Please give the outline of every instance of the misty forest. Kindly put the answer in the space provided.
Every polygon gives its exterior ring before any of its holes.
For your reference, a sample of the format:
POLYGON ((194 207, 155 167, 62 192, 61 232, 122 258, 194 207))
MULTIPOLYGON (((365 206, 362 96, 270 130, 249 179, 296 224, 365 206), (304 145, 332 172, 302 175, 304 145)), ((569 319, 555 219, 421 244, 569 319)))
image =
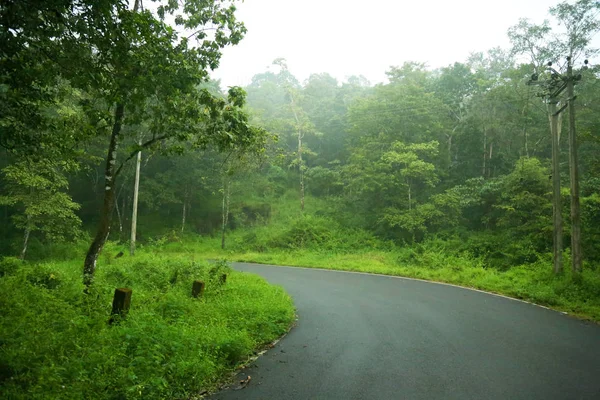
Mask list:
POLYGON ((10 0, 0 5, 0 310, 0 391, 10 398, 184 399, 214 391, 236 367, 290 329, 296 317, 293 300, 284 290, 258 276, 234 271, 232 262, 249 262, 364 272, 444 282, 527 300, 591 321, 600 321, 600 73, 591 39, 600 31, 599 4, 589 0, 559 3, 548 9, 547 22, 535 23, 518 14, 507 33, 510 47, 494 47, 437 69, 418 59, 380 68, 388 80, 374 84, 360 74, 341 80, 318 70, 303 81, 292 73, 294 67, 283 55, 243 87, 225 87, 210 75, 219 66, 222 48, 242 42, 247 28, 236 17, 235 4, 213 0, 158 1, 88 0, 10 0), (118 288, 126 299, 119 305, 118 288))

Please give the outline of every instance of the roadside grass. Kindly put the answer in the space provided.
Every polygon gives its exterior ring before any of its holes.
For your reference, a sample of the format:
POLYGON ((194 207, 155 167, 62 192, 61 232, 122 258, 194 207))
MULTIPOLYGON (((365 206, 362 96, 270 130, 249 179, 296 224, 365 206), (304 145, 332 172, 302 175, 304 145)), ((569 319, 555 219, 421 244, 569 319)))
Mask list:
MULTIPOLYGON (((90 295, 84 295, 81 280, 81 258, 58 261, 23 263, 13 258, 0 260, 0 308, 2 312, 0 328, 0 390, 3 398, 18 399, 52 398, 57 399, 93 398, 102 399, 187 399, 216 386, 259 348, 279 337, 288 330, 294 319, 293 302, 282 288, 270 285, 258 276, 229 270, 225 263, 208 264, 203 256, 174 252, 162 253, 159 246, 148 246, 133 256, 114 257, 121 248, 111 243, 105 249, 99 263, 95 284, 90 295), (131 308, 127 318, 112 326, 107 323, 111 309, 113 292, 116 287, 130 287, 133 291, 131 308), (201 299, 191 298, 191 286, 194 279, 205 280, 207 289, 201 299), (224 271, 228 274, 226 283, 221 285, 217 275, 224 271)), ((82 249, 70 248, 65 252, 78 254, 82 249)))
MULTIPOLYGON (((174 245, 178 250, 182 247, 191 252, 196 251, 206 257, 214 259, 223 258, 234 261, 338 270, 398 276, 452 284, 486 291, 528 301, 560 311, 566 312, 583 319, 600 322, 600 270, 586 267, 580 277, 573 277, 569 269, 569 255, 565 253, 565 272, 558 276, 553 275, 550 255, 545 255, 535 263, 516 266, 504 271, 487 267, 481 259, 471 256, 467 253, 457 254, 440 250, 436 243, 429 246, 425 243, 417 253, 412 247, 401 247, 385 250, 386 244, 379 245, 379 249, 358 246, 354 242, 352 251, 346 248, 339 250, 324 250, 316 248, 260 248, 260 251, 245 248, 244 239, 260 234, 245 230, 231 232, 229 239, 230 247, 221 251, 219 238, 199 238, 174 245)), ((170 252, 168 244, 165 250, 170 252)))

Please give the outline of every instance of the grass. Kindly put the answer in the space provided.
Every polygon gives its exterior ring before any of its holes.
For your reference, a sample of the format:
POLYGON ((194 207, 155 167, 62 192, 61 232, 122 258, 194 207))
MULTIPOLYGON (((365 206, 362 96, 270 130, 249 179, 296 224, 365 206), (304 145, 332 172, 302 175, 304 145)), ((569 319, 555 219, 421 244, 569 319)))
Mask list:
MULTIPOLYGON (((565 272, 557 276, 553 274, 551 254, 535 254, 518 242, 512 243, 511 251, 518 251, 528 254, 535 262, 518 265, 519 257, 496 251, 502 257, 499 263, 481 256, 474 256, 473 244, 457 238, 433 239, 411 246, 399 246, 393 243, 380 240, 364 230, 349 228, 341 225, 329 202, 316 198, 309 198, 304 215, 299 213, 296 193, 288 193, 274 202, 271 220, 265 223, 228 232, 226 250, 220 250, 220 237, 202 237, 195 235, 165 244, 162 251, 179 253, 200 254, 208 258, 216 259, 225 257, 229 260, 370 273, 414 278, 447 283, 482 290, 532 302, 574 315, 584 319, 600 322, 600 267, 587 264, 581 276, 573 276, 569 270, 570 257, 567 251, 564 257, 565 272)), ((470 237, 478 243, 482 241, 491 249, 500 250, 507 238, 477 235, 470 237)))
POLYGON ((260 348, 285 333, 294 319, 293 301, 280 287, 272 286, 258 276, 230 271, 225 264, 211 265, 195 256, 171 251, 163 255, 159 247, 148 247, 132 257, 113 258, 120 249, 111 243, 100 258, 95 284, 90 295, 84 295, 81 280, 81 256, 76 259, 23 264, 11 258, 0 261, 0 307, 3 311, 0 326, 0 391, 5 399, 73 399, 86 398, 109 399, 180 399, 193 397, 204 390, 214 388, 232 371, 260 348), (133 289, 131 310, 126 318, 113 325, 107 325, 114 289, 125 286, 133 289), (202 299, 191 299, 191 286, 194 279, 206 280, 207 287, 202 299), (225 270, 228 274, 227 282, 222 286, 217 276, 225 270))
POLYGON ((439 247, 439 243, 426 243, 420 246, 419 251, 409 247, 386 249, 385 243, 375 248, 357 245, 351 250, 319 249, 318 246, 301 248, 283 248, 273 247, 265 248, 260 243, 258 247, 260 251, 251 248, 257 245, 251 240, 251 247, 244 244, 245 238, 255 237, 246 230, 241 230, 229 234, 230 249, 220 250, 220 241, 216 238, 199 238, 166 246, 165 251, 185 251, 193 253, 199 252, 209 258, 215 259, 225 257, 230 260, 248 262, 370 273, 406 277, 453 284, 486 291, 528 301, 571 314, 583 319, 600 322, 600 272, 587 267, 580 277, 573 277, 568 269, 569 263, 568 253, 565 258, 566 271, 561 275, 557 276, 552 273, 552 264, 549 254, 535 263, 517 266, 504 271, 486 267, 481 259, 464 254, 456 254, 439 247))

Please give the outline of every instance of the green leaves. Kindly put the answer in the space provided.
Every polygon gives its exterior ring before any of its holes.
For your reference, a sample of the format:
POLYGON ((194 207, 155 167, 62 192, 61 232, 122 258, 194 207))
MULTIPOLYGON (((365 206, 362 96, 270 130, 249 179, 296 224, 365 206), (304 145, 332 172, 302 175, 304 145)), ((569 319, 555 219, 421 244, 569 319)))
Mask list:
POLYGON ((2 171, 6 187, 6 194, 0 196, 0 204, 17 208, 12 218, 15 226, 19 229, 31 232, 39 231, 47 238, 55 240, 78 235, 81 222, 79 218, 75 213, 80 207, 77 203, 73 202, 70 196, 62 191, 67 189, 68 184, 60 166, 47 162, 33 163, 24 161, 5 167, 2 171))

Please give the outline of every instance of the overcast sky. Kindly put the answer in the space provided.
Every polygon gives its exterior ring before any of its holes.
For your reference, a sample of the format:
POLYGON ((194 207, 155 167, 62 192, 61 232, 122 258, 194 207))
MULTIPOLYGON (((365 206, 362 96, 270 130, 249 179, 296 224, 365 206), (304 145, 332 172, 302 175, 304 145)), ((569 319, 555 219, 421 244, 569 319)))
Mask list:
POLYGON ((508 47, 507 30, 523 16, 539 23, 547 17, 548 8, 559 2, 555 0, 510 0, 496 1, 474 0, 361 0, 246 0, 238 5, 237 17, 246 24, 248 33, 239 45, 224 49, 220 68, 212 74, 214 78, 221 79, 223 87, 248 84, 254 74, 264 72, 274 59, 280 57, 286 58, 291 72, 302 81, 312 73, 328 72, 340 80, 352 75, 362 74, 374 83, 385 80, 385 71, 406 61, 426 62, 432 68, 445 66, 457 61, 464 61, 472 51, 484 51, 497 46, 508 47))

